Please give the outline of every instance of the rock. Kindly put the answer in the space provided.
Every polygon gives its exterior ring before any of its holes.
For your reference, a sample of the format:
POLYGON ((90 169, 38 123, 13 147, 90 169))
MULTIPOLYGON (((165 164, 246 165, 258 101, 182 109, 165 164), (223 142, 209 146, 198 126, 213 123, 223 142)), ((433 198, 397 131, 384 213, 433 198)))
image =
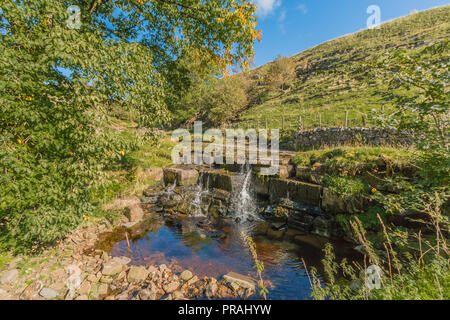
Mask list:
POLYGON ((132 266, 128 272, 128 277, 127 275, 128 282, 132 283, 136 283, 141 282, 145 280, 149 274, 148 270, 143 266, 132 266))
POLYGON ((173 165, 168 167, 163 168, 164 182, 167 185, 175 183, 179 186, 186 186, 196 184, 199 176, 198 171, 194 169, 190 166, 177 165, 173 165))
POLYGON ((139 292, 139 298, 142 300, 156 300, 156 293, 148 289, 144 289, 139 292))
POLYGON ((110 276, 103 275, 100 279, 99 281, 102 283, 104 283, 109 284, 113 282, 113 278, 110 276))
POLYGON ((58 281, 54 283, 49 286, 52 289, 57 291, 61 291, 66 287, 66 283, 62 281, 58 281))
POLYGON ((171 293, 177 290, 179 286, 180 285, 178 281, 174 281, 172 282, 168 283, 170 284, 163 285, 163 289, 166 294, 171 293))
POLYGON ((13 269, 4 273, 0 280, 1 284, 10 284, 17 281, 17 280, 19 273, 17 269, 13 269))
POLYGON ((289 194, 289 198, 294 201, 314 206, 319 206, 320 204, 322 188, 321 186, 300 181, 289 179, 274 178, 270 179, 269 188, 270 198, 273 203, 280 199, 286 197, 287 194, 289 194))
POLYGON ((165 189, 163 186, 151 186, 149 187, 143 191, 143 196, 146 197, 157 197, 164 193, 165 189))
POLYGON ((330 237, 332 230, 332 225, 331 221, 324 218, 324 217, 319 216, 314 219, 312 226, 312 230, 311 233, 314 234, 325 237, 330 237))
POLYGON ((152 196, 148 197, 143 195, 140 199, 142 203, 147 204, 156 204, 158 201, 159 196, 158 195, 154 196, 152 196))
POLYGON ((104 263, 102 269, 102 274, 104 275, 111 276, 120 273, 122 270, 122 260, 120 259, 114 258, 109 261, 104 263))
POLYGON ((231 284, 235 283, 239 286, 244 288, 248 288, 252 290, 255 290, 257 282, 253 279, 249 277, 239 274, 235 272, 229 272, 229 273, 223 276, 223 280, 231 284))
POLYGON ((88 295, 84 294, 85 295, 81 295, 75 298, 75 300, 86 300, 90 299, 88 297, 88 295))
POLYGON ((142 220, 144 216, 144 212, 140 205, 141 204, 137 204, 127 208, 127 212, 125 214, 126 217, 128 218, 129 222, 136 222, 142 220))
POLYGON ((96 283, 99 281, 99 278, 95 277, 97 276, 93 274, 89 274, 87 277, 87 279, 89 282, 96 283))
POLYGON ((192 272, 188 270, 184 270, 180 275, 181 280, 185 281, 185 282, 190 280, 193 276, 192 272))
POLYGON ((59 293, 55 290, 48 288, 43 288, 39 293, 39 295, 46 299, 53 299, 57 297, 59 293))
POLYGON ((101 295, 106 295, 108 292, 108 285, 104 283, 103 283, 99 285, 98 290, 98 295, 103 296, 101 295))
POLYGON ((80 286, 79 290, 78 290, 80 295, 87 294, 89 294, 91 287, 91 283, 89 281, 85 280, 80 286))
POLYGON ((120 226, 128 229, 133 227, 134 226, 140 222, 138 221, 134 221, 136 222, 130 222, 122 223, 120 226))
POLYGON ((207 285, 205 294, 207 298, 211 298, 210 299, 214 297, 216 293, 218 288, 216 279, 213 278, 209 284, 207 285))
POLYGON ((127 265, 128 264, 131 262, 131 258, 125 256, 122 256, 118 257, 113 258, 118 261, 123 265, 127 265))
POLYGON ((176 291, 172 293, 172 298, 175 300, 185 300, 186 298, 183 293, 179 290, 176 291))
POLYGON ((187 285, 190 285, 198 281, 199 280, 197 276, 194 275, 191 279, 186 282, 187 285))

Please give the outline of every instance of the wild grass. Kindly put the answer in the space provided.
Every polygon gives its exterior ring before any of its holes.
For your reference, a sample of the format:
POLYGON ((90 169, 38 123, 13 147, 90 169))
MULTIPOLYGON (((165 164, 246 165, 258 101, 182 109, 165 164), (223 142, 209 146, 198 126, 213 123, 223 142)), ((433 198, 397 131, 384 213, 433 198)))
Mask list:
MULTIPOLYGON (((250 97, 253 103, 239 114, 233 126, 250 127, 265 127, 267 119, 268 128, 281 128, 284 116, 285 128, 296 128, 300 115, 305 129, 319 127, 319 113, 323 127, 344 126, 345 111, 348 111, 348 125, 360 127, 363 123, 362 116, 366 117, 366 126, 376 125, 370 118, 373 110, 379 110, 383 107, 389 108, 379 93, 387 88, 383 78, 367 79, 365 75, 351 71, 347 67, 382 54, 389 49, 405 49, 413 51, 448 37, 450 5, 410 15, 384 24, 378 29, 365 30, 329 41, 290 57, 296 65, 296 77, 288 84, 290 89, 283 94, 265 83, 266 74, 271 70, 272 62, 247 72, 247 77, 251 83, 250 97)), ((405 91, 396 93, 405 95, 405 91)))
POLYGON ((389 161, 391 165, 397 168, 402 168, 410 166, 414 163, 414 158, 416 158, 416 152, 412 150, 384 147, 338 147, 336 148, 314 150, 303 152, 299 152, 292 160, 294 164, 301 166, 312 166, 320 164, 326 166, 331 171, 346 173, 350 175, 373 170, 379 166, 384 162, 389 161))

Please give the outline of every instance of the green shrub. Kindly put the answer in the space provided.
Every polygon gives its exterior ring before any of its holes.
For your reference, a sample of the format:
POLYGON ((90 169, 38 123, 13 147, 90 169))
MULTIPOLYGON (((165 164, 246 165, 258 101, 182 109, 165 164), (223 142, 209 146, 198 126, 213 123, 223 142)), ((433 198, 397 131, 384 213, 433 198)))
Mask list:
POLYGON ((322 180, 323 185, 328 187, 332 190, 340 194, 348 196, 367 193, 369 191, 369 187, 360 179, 355 177, 339 176, 325 176, 322 180))

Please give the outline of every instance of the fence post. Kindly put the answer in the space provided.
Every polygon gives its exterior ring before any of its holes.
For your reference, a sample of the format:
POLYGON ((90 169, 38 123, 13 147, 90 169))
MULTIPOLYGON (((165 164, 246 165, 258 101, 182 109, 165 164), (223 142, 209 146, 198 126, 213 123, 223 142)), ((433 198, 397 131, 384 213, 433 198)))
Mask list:
POLYGON ((298 132, 302 132, 303 130, 302 118, 303 117, 299 116, 298 123, 298 132))
POLYGON ((259 133, 260 127, 260 118, 258 118, 257 123, 257 130, 259 133))
POLYGON ((286 129, 285 128, 285 118, 283 114, 282 119, 282 130, 286 129))
POLYGON ((365 115, 362 115, 362 123, 363 127, 366 127, 366 120, 365 115))
POLYGON ((345 123, 344 125, 347 129, 348 125, 348 110, 346 110, 345 113, 345 123))
POLYGON ((266 116, 265 120, 266 134, 268 131, 268 121, 266 116))
POLYGON ((318 116, 319 118, 319 128, 322 128, 322 122, 321 115, 320 112, 318 116))

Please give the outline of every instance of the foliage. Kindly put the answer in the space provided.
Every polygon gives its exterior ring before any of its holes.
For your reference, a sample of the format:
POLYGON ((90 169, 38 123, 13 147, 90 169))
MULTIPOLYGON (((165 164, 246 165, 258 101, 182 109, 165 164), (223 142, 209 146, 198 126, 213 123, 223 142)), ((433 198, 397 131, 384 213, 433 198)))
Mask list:
POLYGON ((227 76, 221 79, 212 75, 203 79, 199 79, 192 88, 177 105, 175 113, 180 121, 191 120, 188 118, 194 114, 194 119, 204 120, 209 126, 218 127, 231 121, 236 116, 237 112, 244 108, 248 103, 246 88, 246 83, 244 77, 240 75, 227 76))
POLYGON ((255 6, 248 1, 135 1, 124 0, 110 1, 73 1, 81 10, 81 29, 70 29, 66 23, 70 15, 64 2, 56 0, 8 0, 2 3, 0 14, 0 104, 2 109, 0 123, 0 198, 0 233, 1 247, 18 251, 33 250, 54 242, 80 223, 84 216, 95 211, 97 191, 110 180, 105 171, 123 166, 127 169, 126 156, 141 144, 143 139, 130 139, 110 127, 108 114, 114 109, 133 110, 134 119, 140 128, 146 127, 146 137, 154 137, 154 131, 147 129, 166 125, 170 119, 166 103, 179 83, 184 83, 185 69, 182 61, 188 57, 198 62, 198 73, 205 72, 203 66, 214 62, 223 73, 231 63, 248 64, 253 52, 253 41, 259 38, 254 14, 255 6))
POLYGON ((328 187, 332 190, 341 194, 347 196, 362 194, 369 192, 369 187, 360 179, 355 177, 339 176, 325 176, 322 180, 324 186, 328 187))
POLYGON ((279 90, 283 93, 289 88, 289 82, 295 78, 295 63, 291 58, 287 57, 282 57, 279 54, 276 60, 269 64, 268 68, 264 77, 264 82, 269 88, 279 90))
POLYGON ((256 250, 256 245, 251 237, 247 236, 244 232, 241 232, 241 236, 243 240, 249 247, 250 252, 254 261, 256 271, 259 279, 258 284, 261 287, 260 294, 265 300, 267 300, 267 296, 268 290, 266 286, 265 287, 264 282, 262 278, 262 272, 264 269, 264 263, 258 259, 257 253, 256 250))
POLYGON ((327 286, 322 285, 316 275, 316 270, 312 269, 313 298, 318 299, 351 300, 355 299, 380 300, 396 300, 403 299, 408 300, 415 299, 419 300, 430 299, 436 299, 445 300, 449 299, 450 288, 448 250, 445 237, 438 232, 438 241, 433 244, 422 238, 420 234, 409 236, 419 244, 419 250, 413 251, 399 251, 394 248, 393 231, 388 231, 380 217, 378 217, 383 228, 385 239, 383 243, 385 252, 376 250, 373 243, 367 240, 364 228, 358 219, 351 222, 352 228, 365 249, 366 253, 363 267, 359 264, 351 265, 344 259, 340 264, 336 262, 332 247, 329 243, 324 250, 325 256, 323 261, 327 286), (370 264, 378 267, 381 282, 379 288, 371 288, 368 284, 371 276, 366 269, 370 264), (337 280, 338 275, 344 275, 343 279, 337 280), (426 246, 430 249, 425 250, 426 246))
MULTIPOLYGON (((443 7, 432 9, 384 23, 379 28, 362 30, 356 33, 335 39, 306 50, 290 57, 296 66, 297 76, 291 83, 289 91, 281 96, 279 88, 268 91, 264 81, 264 75, 271 64, 267 64, 249 71, 247 76, 252 80, 250 96, 256 96, 264 93, 264 97, 240 114, 239 121, 246 126, 256 127, 257 121, 262 119, 267 115, 268 125, 272 128, 281 128, 282 116, 285 116, 285 126, 296 128, 299 116, 301 116, 305 130, 319 126, 318 114, 321 114, 322 127, 344 126, 345 111, 348 111, 348 125, 352 127, 362 126, 362 115, 366 116, 366 126, 373 126, 377 123, 369 117, 373 109, 380 110, 385 102, 379 92, 387 88, 389 80, 381 73, 375 75, 366 73, 373 68, 350 69, 346 67, 359 63, 361 64, 384 53, 387 48, 405 48, 406 53, 413 52, 435 42, 435 39, 442 39, 448 37, 448 20, 450 6, 443 7)), ((398 89, 397 94, 405 94, 405 89, 398 89)), ((390 108, 386 104, 385 111, 390 108)))
POLYGON ((388 230, 378 214, 379 220, 383 229, 384 242, 368 242, 362 222, 357 219, 349 222, 366 253, 368 263, 374 265, 381 270, 382 280, 382 288, 369 290, 367 283, 366 265, 358 270, 363 272, 363 277, 359 276, 356 270, 344 261, 338 266, 329 247, 326 252, 327 258, 323 261, 327 272, 328 282, 325 288, 315 279, 313 296, 317 298, 348 299, 448 299, 450 290, 449 271, 449 254, 447 243, 449 225, 448 214, 444 210, 448 207, 449 195, 448 185, 449 181, 448 118, 448 41, 445 40, 409 56, 403 51, 390 52, 377 63, 374 70, 390 78, 389 90, 384 93, 392 104, 392 108, 387 112, 376 116, 380 124, 390 126, 399 130, 408 130, 416 136, 418 150, 416 163, 419 168, 419 177, 410 182, 394 178, 390 181, 401 186, 402 192, 389 194, 375 193, 374 197, 387 214, 400 214, 419 213, 424 217, 418 221, 434 233, 433 241, 425 240, 420 231, 393 229, 388 230), (339 268, 347 279, 352 280, 353 284, 334 281, 339 268), (415 238, 418 243, 418 249, 409 243, 415 238), (398 93, 397 89, 404 89, 403 94, 398 93), (384 247, 385 252, 376 250, 384 247), (417 88, 410 92, 411 87, 417 88))
POLYGON ((363 173, 376 171, 380 164, 385 165, 385 161, 389 161, 392 169, 397 172, 413 166, 416 152, 409 150, 385 147, 340 147, 336 148, 315 150, 297 153, 293 160, 296 165, 305 166, 313 166, 316 164, 320 164, 326 167, 328 172, 339 173, 345 175, 359 175, 363 173))

